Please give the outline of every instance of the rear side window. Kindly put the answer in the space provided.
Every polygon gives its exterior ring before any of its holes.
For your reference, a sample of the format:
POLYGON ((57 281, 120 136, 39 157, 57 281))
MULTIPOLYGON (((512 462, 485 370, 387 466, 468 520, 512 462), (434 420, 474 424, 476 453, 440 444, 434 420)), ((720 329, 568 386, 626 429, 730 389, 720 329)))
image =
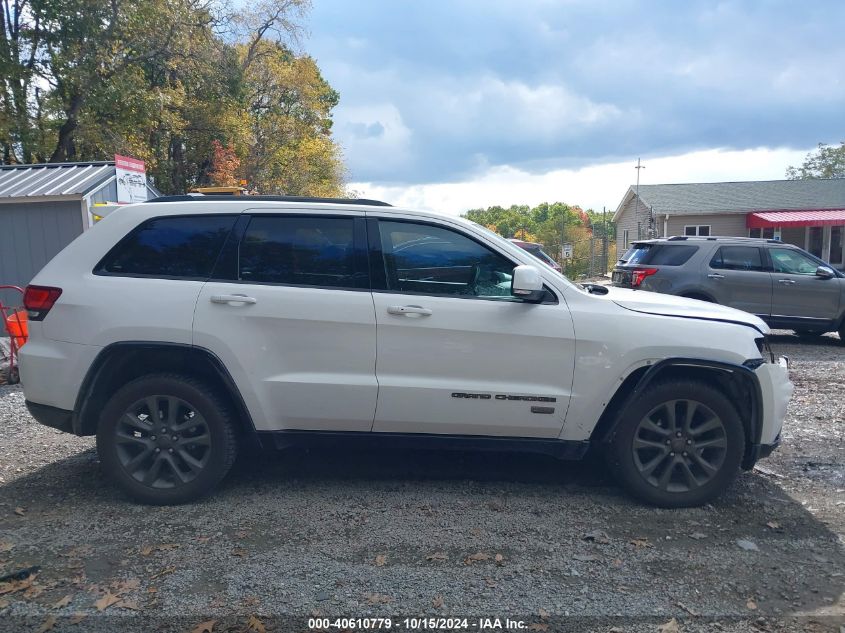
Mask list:
POLYGON ((680 266, 686 263, 698 249, 698 246, 688 245, 646 244, 636 244, 621 258, 620 263, 629 265, 633 264, 673 266, 680 266))
POLYGON ((240 245, 239 268, 239 279, 250 282, 346 288, 356 287, 355 264, 355 251, 353 245, 353 218, 257 216, 252 218, 240 245))
POLYGON ((723 246, 718 249, 710 263, 710 267, 716 269, 747 271, 765 271, 761 251, 758 247, 736 246, 723 246))
POLYGON ((237 217, 232 215, 194 215, 186 216, 155 218, 144 222, 125 237, 104 257, 94 272, 118 275, 174 278, 207 279, 210 275, 223 244, 237 217))

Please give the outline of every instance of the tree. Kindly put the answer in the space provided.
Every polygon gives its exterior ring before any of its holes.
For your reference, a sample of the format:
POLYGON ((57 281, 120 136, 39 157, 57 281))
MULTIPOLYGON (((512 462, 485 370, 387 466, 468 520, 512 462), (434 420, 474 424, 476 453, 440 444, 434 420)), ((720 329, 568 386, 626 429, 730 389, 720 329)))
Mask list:
POLYGON ((311 57, 294 51, 310 0, 262 0, 233 9, 222 0, 0 0, 0 162, 7 163, 110 159, 117 152, 145 159, 151 180, 163 193, 178 193, 203 184, 245 176, 251 188, 264 193, 296 193, 337 196, 343 191, 344 169, 340 150, 332 137, 332 111, 339 99, 311 57), (226 167, 221 168, 221 150, 226 152, 226 167))
POLYGON ((238 171, 240 167, 240 160, 235 153, 234 147, 231 144, 225 148, 216 138, 212 143, 213 147, 213 152, 209 177, 211 184, 215 186, 226 187, 238 186, 238 171))
POLYGON ((836 146, 819 143, 817 149, 807 154, 803 163, 800 167, 789 166, 786 172, 786 178, 793 179, 845 178, 845 140, 836 146))

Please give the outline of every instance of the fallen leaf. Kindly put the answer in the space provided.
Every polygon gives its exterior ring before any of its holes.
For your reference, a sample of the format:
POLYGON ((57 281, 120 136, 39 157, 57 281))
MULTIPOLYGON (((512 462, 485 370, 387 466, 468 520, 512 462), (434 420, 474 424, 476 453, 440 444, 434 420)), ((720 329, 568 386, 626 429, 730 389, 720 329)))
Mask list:
POLYGON ((9 542, 5 541, 0 541, 0 553, 4 553, 9 551, 13 548, 13 544, 9 542))
POLYGON ((672 618, 671 620, 662 625, 658 625, 658 633, 679 633, 680 630, 679 625, 676 619, 672 618))
POLYGON ((778 522, 774 521, 770 521, 765 524, 771 529, 775 530, 780 528, 780 524, 778 522))
POLYGON ((478 561, 485 561, 490 559, 490 555, 482 552, 479 552, 468 556, 464 561, 464 565, 470 565, 478 561))
POLYGON ((52 607, 57 609, 65 607, 71 602, 71 595, 67 595, 55 602, 52 607))
POLYGON ((690 533, 690 538, 698 540, 703 539, 707 537, 707 535, 701 532, 695 532, 691 534, 690 533))
POLYGON ((174 573, 176 570, 174 566, 170 566, 161 570, 161 571, 151 576, 150 575, 150 579, 155 579, 161 577, 165 575, 174 573))
POLYGON ((10 602, 9 600, 5 599, 0 599, 0 610, 1 610, 9 606, 10 602))
POLYGON ((753 599, 749 598, 747 601, 746 606, 749 610, 757 610, 757 607, 758 608, 756 603, 753 599))
POLYGON ((55 627, 56 622, 56 618, 52 615, 47 618, 37 630, 36 633, 45 633, 51 630, 55 627))
POLYGON ((248 629, 257 633, 266 633, 265 625, 261 621, 261 620, 254 615, 249 617, 248 623, 248 629))
POLYGON ((112 583, 111 588, 113 592, 117 595, 123 594, 138 589, 140 585, 139 579, 133 578, 131 579, 123 580, 112 583))
POLYGON ((586 562, 598 560, 597 556, 590 554, 576 554, 571 557, 575 560, 583 562, 586 562))
POLYGON ((136 601, 128 600, 122 600, 115 605, 117 608, 121 608, 130 610, 139 611, 141 610, 141 608, 136 601))
POLYGON ((95 606, 98 611, 102 611, 120 601, 120 597, 111 593, 110 591, 107 591, 105 595, 95 602, 95 606))
POLYGON ((194 629, 192 629, 191 633, 213 633, 213 628, 217 621, 215 620, 209 620, 204 622, 199 623, 194 629))
POLYGON ((244 548, 240 547, 236 547, 231 551, 231 555, 239 557, 243 557, 247 555, 249 551, 244 548))
POLYGON ((624 563, 623 563, 622 559, 618 558, 613 561, 613 566, 617 568, 621 568, 622 567, 624 563))
POLYGON ((257 596, 249 596, 241 599, 241 605, 245 607, 254 607, 258 606, 260 602, 257 596))
POLYGON ((76 613, 70 618, 69 623, 70 625, 74 625, 78 624, 82 621, 87 617, 87 615, 82 613, 76 613))
POLYGON ((32 574, 20 580, 11 580, 13 581, 3 583, 0 587, 0 595, 19 592, 20 591, 25 591, 31 588, 34 581, 37 577, 37 574, 32 574))
POLYGON ((210 541, 212 537, 208 536, 200 536, 196 538, 196 541, 200 543, 206 543, 210 541))
POLYGON ((500 566, 503 564, 504 558, 502 554, 498 553, 495 556, 495 560, 496 564, 500 566))
POLYGON ((147 556, 151 555, 154 550, 154 546, 145 546, 140 550, 140 554, 143 556, 147 556))
POLYGON ((148 594, 156 594, 158 591, 157 587, 153 586, 151 586, 146 590, 148 594))
POLYGON ((649 548, 653 547, 652 545, 646 537, 636 537, 628 542, 633 545, 637 548, 649 548))
POLYGON ((497 587, 497 583, 494 579, 490 578, 485 578, 485 582, 487 587, 489 588, 493 588, 497 587))
POLYGON ((369 604, 386 604, 393 601, 391 597, 383 594, 375 593, 369 593, 365 595, 365 596, 369 604))
POLYGON ((600 530, 594 530, 585 534, 582 538, 582 540, 594 542, 598 544, 609 544, 610 542, 609 538, 606 533, 600 530))
POLYGON ((25 516, 26 511, 25 508, 21 507, 15 507, 14 512, 14 514, 21 517, 25 516))
POLYGON ((543 608, 541 608, 543 607, 539 608, 538 613, 539 617, 543 619, 547 619, 550 617, 550 613, 543 608))
POLYGON ((442 561, 447 560, 447 555, 443 552, 436 552, 426 556, 426 560, 431 561, 442 561))
POLYGON ((385 565, 387 560, 386 555, 382 554, 376 556, 375 561, 375 565, 379 567, 380 567, 385 565))
POLYGON ((739 547, 744 550, 749 551, 759 551, 758 546, 754 542, 747 540, 740 539, 736 541, 736 542, 739 547))
POLYGON ((439 609, 443 607, 444 605, 444 601, 442 597, 443 596, 437 596, 433 599, 432 604, 434 608, 439 609))
POLYGON ((537 631, 542 632, 547 631, 549 627, 548 624, 542 623, 535 623, 537 622, 529 624, 528 630, 533 631, 537 631))

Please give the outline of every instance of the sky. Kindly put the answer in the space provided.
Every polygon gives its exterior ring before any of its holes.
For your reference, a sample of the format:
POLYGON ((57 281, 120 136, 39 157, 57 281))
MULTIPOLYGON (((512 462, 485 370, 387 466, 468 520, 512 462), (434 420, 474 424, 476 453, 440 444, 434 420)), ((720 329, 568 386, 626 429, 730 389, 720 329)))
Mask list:
POLYGON ((845 1, 793 1, 482 0, 314 0, 302 48, 315 58, 328 82, 341 93, 333 130, 346 158, 349 185, 359 196, 456 215, 475 207, 560 201, 588 208, 614 210, 635 178, 637 158, 642 158, 641 183, 706 182, 783 178, 788 165, 798 165, 819 142, 836 143, 845 139, 845 44, 840 31, 845 21, 845 1))

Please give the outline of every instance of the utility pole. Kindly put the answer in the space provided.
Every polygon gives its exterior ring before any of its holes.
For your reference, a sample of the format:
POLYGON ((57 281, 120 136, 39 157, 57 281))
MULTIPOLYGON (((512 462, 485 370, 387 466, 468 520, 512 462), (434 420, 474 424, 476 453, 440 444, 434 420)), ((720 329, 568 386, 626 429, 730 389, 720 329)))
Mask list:
MULTIPOLYGON (((640 203, 639 192, 640 170, 645 168, 645 166, 641 164, 640 158, 638 156, 638 162, 635 168, 637 170, 636 185, 636 191, 635 193, 636 197, 635 218, 638 222, 638 227, 642 225, 639 224, 639 209, 640 203)), ((638 229, 638 239, 641 239, 640 231, 638 229)))

